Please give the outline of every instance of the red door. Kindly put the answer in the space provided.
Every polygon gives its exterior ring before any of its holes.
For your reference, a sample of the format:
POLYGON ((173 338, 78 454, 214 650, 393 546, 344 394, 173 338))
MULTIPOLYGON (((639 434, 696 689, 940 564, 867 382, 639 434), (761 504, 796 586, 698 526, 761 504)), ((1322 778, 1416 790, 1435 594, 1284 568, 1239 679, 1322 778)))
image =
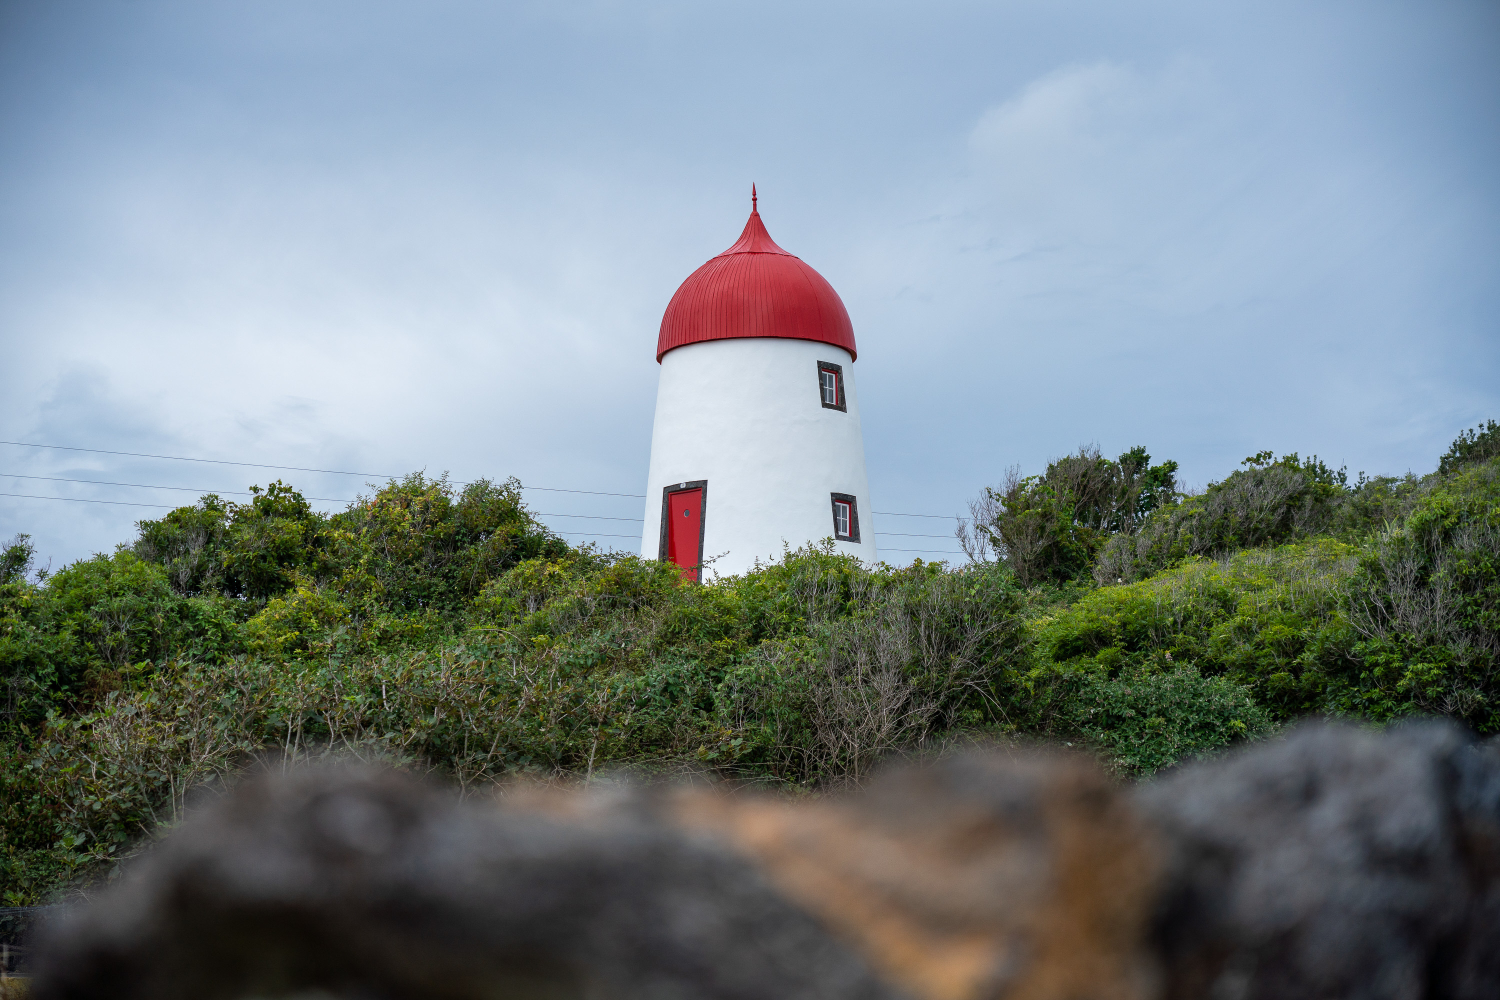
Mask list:
POLYGON ((698 581, 701 559, 703 492, 700 488, 669 493, 667 506, 668 527, 668 560, 683 568, 683 578, 698 581))

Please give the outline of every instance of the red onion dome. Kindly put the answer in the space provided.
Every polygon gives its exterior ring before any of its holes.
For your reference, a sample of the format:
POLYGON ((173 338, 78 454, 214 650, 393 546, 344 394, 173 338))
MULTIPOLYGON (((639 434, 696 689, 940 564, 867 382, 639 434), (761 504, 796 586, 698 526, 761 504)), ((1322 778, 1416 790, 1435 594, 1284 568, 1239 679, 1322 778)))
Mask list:
POLYGON ((668 351, 691 343, 738 338, 785 338, 824 342, 845 349, 853 359, 857 354, 852 325, 843 302, 829 283, 813 268, 773 243, 761 219, 752 193, 752 212, 740 237, 730 248, 706 262, 685 280, 670 301, 661 323, 657 352, 658 363, 668 351))

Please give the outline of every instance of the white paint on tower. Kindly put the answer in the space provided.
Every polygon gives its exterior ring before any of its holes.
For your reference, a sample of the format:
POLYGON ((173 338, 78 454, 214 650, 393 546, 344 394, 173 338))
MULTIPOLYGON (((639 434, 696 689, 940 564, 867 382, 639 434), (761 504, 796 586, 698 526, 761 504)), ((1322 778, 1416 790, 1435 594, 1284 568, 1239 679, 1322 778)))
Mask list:
POLYGON ((860 541, 837 540, 835 549, 871 562, 877 560, 857 391, 849 352, 827 343, 770 336, 695 342, 669 350, 662 358, 651 453, 641 552, 647 558, 662 557, 663 490, 686 482, 707 481, 703 502, 703 556, 713 563, 704 576, 742 574, 756 563, 779 560, 784 550, 835 536, 834 494, 853 496, 860 541), (842 368, 844 410, 823 406, 818 363, 831 363, 842 368))

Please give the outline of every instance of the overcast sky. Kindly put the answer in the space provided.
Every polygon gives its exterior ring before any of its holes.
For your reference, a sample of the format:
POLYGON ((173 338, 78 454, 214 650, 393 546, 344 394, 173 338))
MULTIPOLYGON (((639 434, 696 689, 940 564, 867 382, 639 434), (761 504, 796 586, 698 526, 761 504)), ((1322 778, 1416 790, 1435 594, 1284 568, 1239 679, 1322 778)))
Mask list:
MULTIPOLYGON (((861 351, 856 368, 875 511, 953 514, 1012 463, 1031 473, 1086 441, 1114 455, 1140 443, 1202 486, 1260 449, 1313 453, 1352 472, 1428 472, 1457 432, 1500 413, 1500 10, 1495 2, 1011 2, 887 4, 208 2, 0 3, 0 437, 10 441, 393 475, 415 470, 625 494, 643 492, 658 371, 653 355, 660 315, 680 281, 739 235, 754 180, 771 236, 825 275, 847 303, 861 351)), ((347 500, 366 479, 31 448, 0 444, 0 493, 170 505, 283 477, 313 497, 347 500), (67 479, 189 488, 189 492, 55 481, 67 479)), ((0 538, 28 531, 52 568, 134 538, 133 521, 165 510, 0 496, 0 538)), ((533 491, 527 497, 540 512, 640 518, 643 500, 533 491)), ((876 516, 878 531, 946 535, 949 522, 876 516)), ((548 518, 564 530, 636 534, 637 522, 548 518)), ((953 550, 951 539, 885 536, 887 549, 953 550)))

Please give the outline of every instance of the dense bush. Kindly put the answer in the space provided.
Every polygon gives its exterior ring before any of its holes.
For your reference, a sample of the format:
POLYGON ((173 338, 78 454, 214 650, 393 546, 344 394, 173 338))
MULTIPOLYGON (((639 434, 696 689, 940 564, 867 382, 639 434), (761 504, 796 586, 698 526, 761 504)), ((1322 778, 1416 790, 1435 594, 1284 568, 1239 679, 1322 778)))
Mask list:
POLYGON ((1279 719, 1315 712, 1385 720, 1419 712, 1456 716, 1483 733, 1500 731, 1500 677, 1500 460, 1492 460, 1412 490, 1406 515, 1358 546, 1324 537, 1271 549, 1245 549, 1218 560, 1192 556, 1141 582, 1097 589, 1066 610, 1037 623, 1038 651, 1047 661, 1138 668, 1173 660, 1244 685, 1279 719))
POLYGON ((1465 465, 1486 462, 1500 456, 1500 422, 1488 420, 1471 429, 1462 432, 1439 461, 1438 474, 1445 475, 1459 471, 1465 465))
POLYGON ((244 599, 253 608, 301 587, 334 587, 340 594, 370 599, 378 607, 404 611, 424 609, 455 613, 495 575, 523 559, 566 551, 566 545, 540 527, 524 509, 516 481, 497 485, 482 479, 457 490, 444 478, 430 481, 418 472, 355 501, 346 511, 329 516, 313 511, 301 494, 279 480, 264 490, 254 486, 249 504, 226 503, 210 494, 196 506, 177 509, 158 521, 143 521, 133 551, 143 559, 162 565, 174 589, 185 595, 209 593, 244 599))
POLYGON ((1262 454, 1198 497, 1177 496, 1173 462, 1153 466, 1143 448, 1111 461, 1086 448, 1028 479, 1016 473, 976 505, 965 542, 977 558, 967 565, 865 566, 824 546, 790 552, 777 563, 706 585, 684 583, 675 566, 567 546, 530 517, 515 482, 457 487, 416 474, 326 516, 281 482, 236 505, 213 497, 141 525, 135 544, 35 577, 24 535, 0 548, 0 891, 6 904, 34 903, 177 818, 188 796, 272 755, 358 754, 443 774, 465 789, 516 772, 588 777, 603 767, 708 768, 728 778, 817 788, 860 779, 880 756, 983 735, 1053 739, 1091 748, 1123 776, 1143 775, 1311 713, 1383 720, 1427 712, 1458 716, 1485 734, 1500 730, 1496 668, 1500 622, 1500 458, 1485 458, 1494 427, 1462 435, 1432 476, 1348 480, 1319 461, 1262 454))
MULTIPOLYGON (((1277 459, 1268 451, 1244 460, 1247 468, 1236 471, 1221 482, 1211 484, 1204 493, 1170 504, 1145 521, 1138 531, 1117 533, 1103 546, 1092 572, 1099 585, 1137 581, 1191 556, 1218 556, 1253 547, 1272 546, 1321 534, 1346 535, 1364 526, 1354 523, 1358 516, 1371 517, 1372 511, 1355 511, 1345 472, 1332 470, 1315 457, 1304 461, 1294 454, 1277 459)), ((1357 484, 1359 494, 1370 494, 1366 508, 1390 492, 1390 480, 1357 484)))
POLYGON ((6 686, 0 717, 12 724, 33 721, 86 695, 90 688, 109 688, 114 677, 135 663, 176 653, 214 659, 237 647, 231 615, 219 601, 183 598, 172 590, 162 569, 124 550, 79 561, 46 579, 45 585, 29 582, 23 573, 30 560, 30 541, 22 537, 11 546, 18 569, 0 588, 0 681, 6 686))
POLYGON ((159 521, 142 521, 134 552, 143 559, 162 565, 174 589, 186 595, 209 593, 261 601, 290 587, 298 571, 316 570, 326 542, 327 525, 300 494, 278 481, 263 491, 252 486, 253 500, 247 504, 227 503, 210 493, 196 506, 176 509, 159 521))
POLYGON ((1247 458, 1240 469, 1194 496, 1177 493, 1175 461, 1152 466, 1144 448, 1134 448, 1113 462, 1101 458, 1096 448, 1084 447, 1078 454, 1052 462, 1044 475, 1024 477, 1018 468, 1009 469, 1001 486, 988 488, 970 506, 972 516, 958 527, 958 539, 971 559, 1001 558, 1027 587, 1089 579, 1101 586, 1138 581, 1192 556, 1215 556, 1322 535, 1357 541, 1405 514, 1423 488, 1416 476, 1360 478, 1350 485, 1346 471, 1332 469, 1316 457, 1304 460, 1294 453, 1278 459, 1269 451, 1247 458))
POLYGON ((1264 737, 1276 729, 1269 715, 1247 688, 1224 677, 1203 677, 1195 667, 1186 666, 1160 671, 1123 672, 1115 677, 1101 671, 1085 671, 1063 681, 1067 696, 1053 728, 1060 735, 1072 735, 1100 753, 1104 760, 1125 775, 1147 775, 1186 759, 1201 758, 1236 740, 1264 737))
POLYGON ((404 644, 371 654, 332 643, 270 655, 170 659, 129 669, 86 711, 48 719, 24 748, 14 747, 6 807, 18 822, 5 836, 18 865, 46 855, 65 871, 176 818, 189 791, 269 751, 298 756, 332 750, 374 756, 445 774, 464 787, 520 770, 581 773, 620 764, 712 767, 729 776, 802 784, 856 779, 884 752, 922 746, 957 728, 991 725, 1022 646, 1019 590, 993 565, 955 573, 934 565, 870 569, 828 550, 805 550, 759 572, 708 586, 684 584, 675 569, 634 557, 605 557, 585 552, 525 561, 500 575, 470 604, 463 632, 428 649, 404 644))
POLYGON ((1359 549, 1332 539, 1319 539, 1270 549, 1249 549, 1218 561, 1197 557, 1139 583, 1096 589, 1070 607, 1037 621, 1035 630, 1039 662, 1099 670, 1113 676, 1141 676, 1180 666, 1192 666, 1207 677, 1222 677, 1242 687, 1279 720, 1322 709, 1331 673, 1343 670, 1359 637, 1346 616, 1347 590, 1359 566, 1359 549))
POLYGON ((1368 545, 1352 598, 1352 621, 1363 641, 1358 649, 1361 665, 1341 697, 1345 709, 1385 719, 1414 709, 1458 717, 1483 732, 1500 731, 1500 693, 1496 669, 1500 669, 1500 457, 1483 463, 1462 465, 1456 474, 1425 491, 1405 519, 1386 528, 1368 545))
POLYGON ((959 525, 958 538, 969 558, 984 561, 992 552, 1008 565, 1023 585, 1059 583, 1087 576, 1099 548, 1111 534, 1134 531, 1143 519, 1175 497, 1177 463, 1170 461, 1152 467, 1144 447, 1135 447, 1113 461, 1102 458, 1097 447, 1085 446, 1078 453, 1052 462, 1042 476, 1023 477, 1018 467, 1008 470, 1002 486, 988 489, 970 505, 971 520, 959 525))

